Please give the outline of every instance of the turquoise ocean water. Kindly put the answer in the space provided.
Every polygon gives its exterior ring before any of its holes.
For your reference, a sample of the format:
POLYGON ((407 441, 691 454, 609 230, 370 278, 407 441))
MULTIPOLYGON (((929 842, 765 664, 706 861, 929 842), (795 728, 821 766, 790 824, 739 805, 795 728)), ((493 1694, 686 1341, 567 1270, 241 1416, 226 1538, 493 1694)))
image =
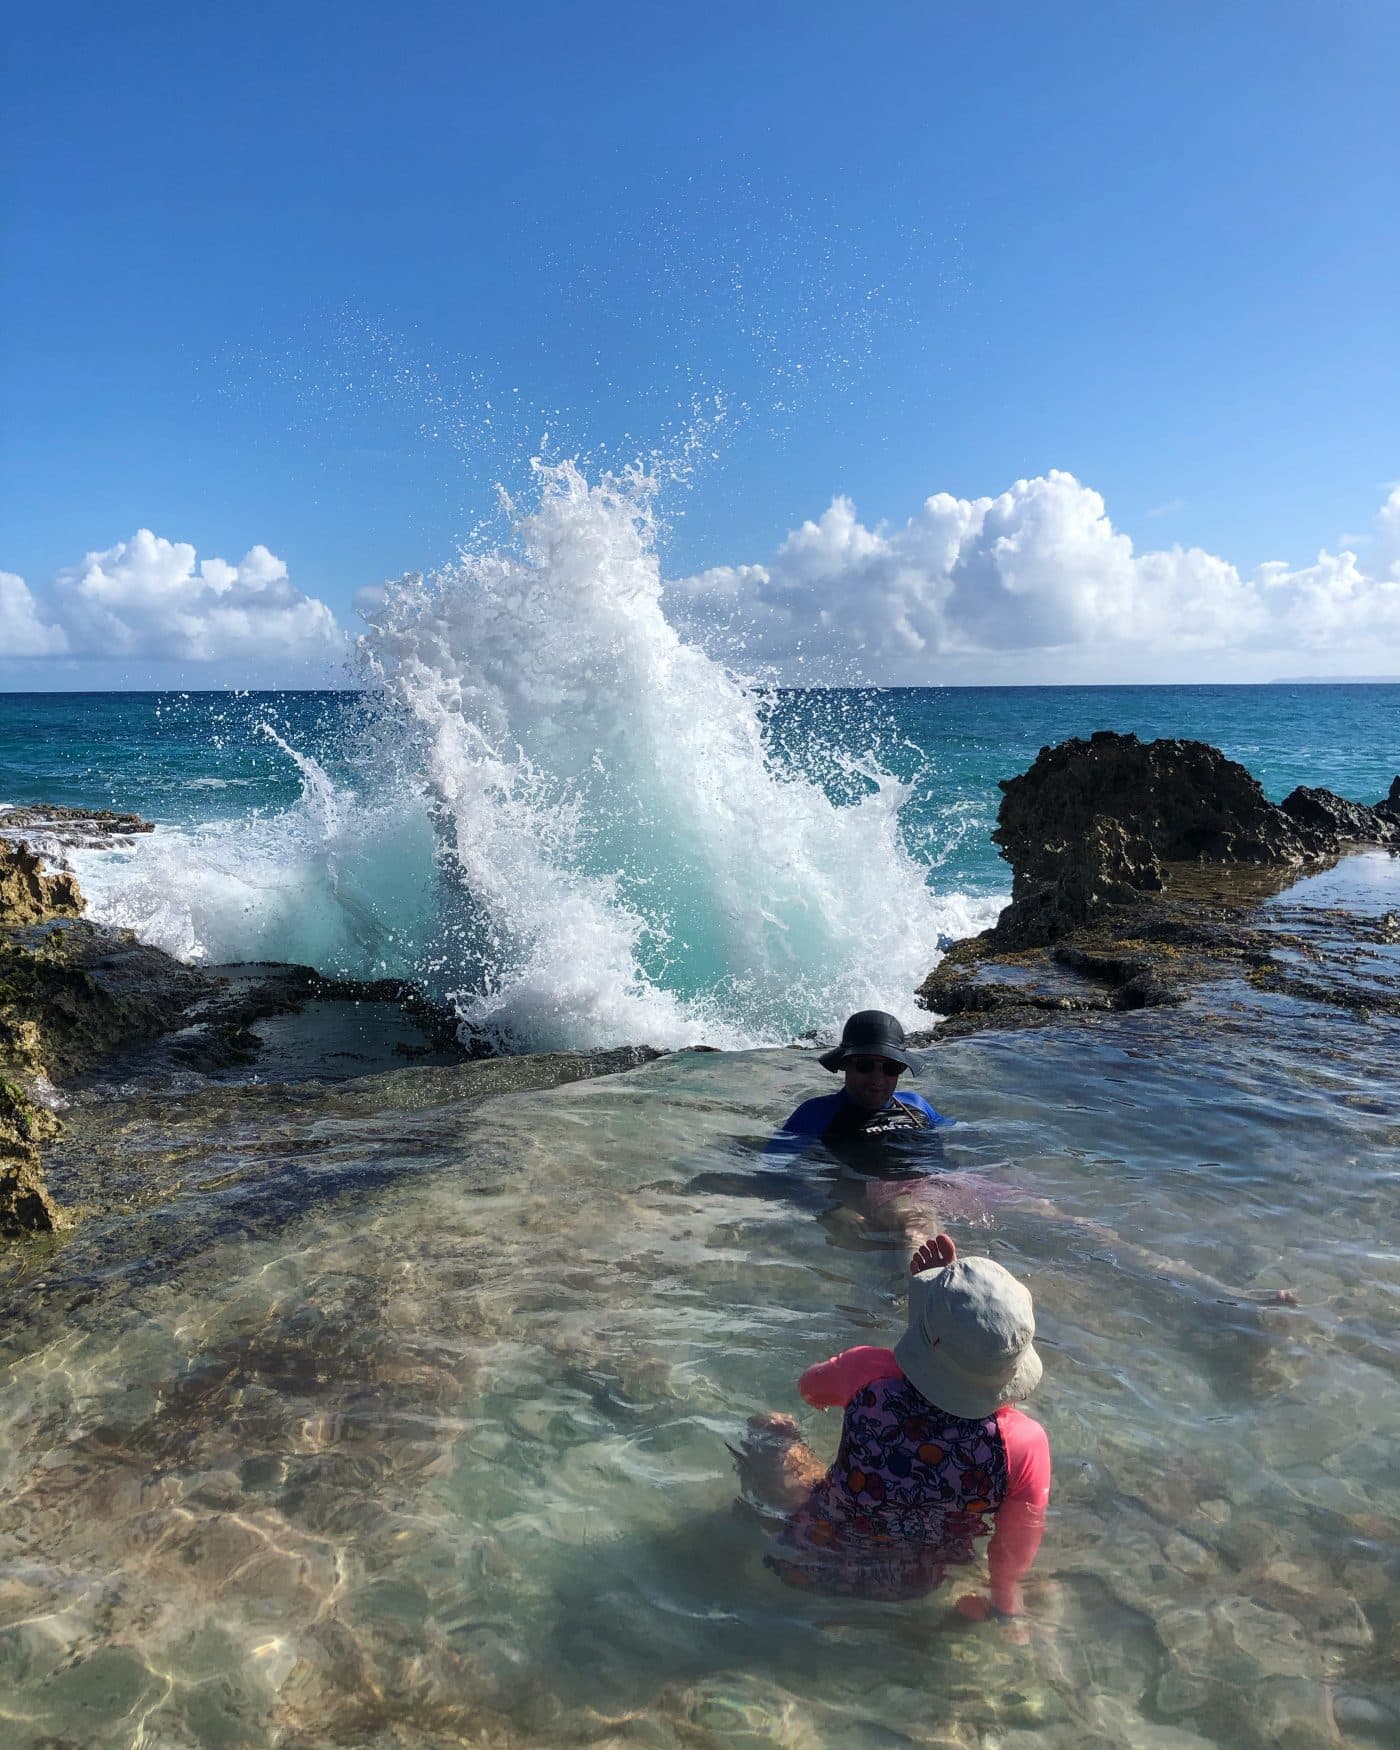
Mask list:
MULTIPOLYGON (((986 837, 999 800, 995 781, 1025 770, 1041 746, 1100 729, 1207 740, 1247 767, 1274 801, 1298 784, 1325 786, 1353 799, 1374 802, 1384 795, 1400 763, 1400 685, 1337 685, 922 688, 777 692, 771 698, 776 744, 797 766, 818 769, 825 738, 863 752, 876 747, 896 772, 922 780, 907 822, 910 843, 928 846, 930 866, 950 860, 953 876, 988 892, 1004 889, 1004 866, 986 837)), ((301 797, 300 775, 294 763, 259 731, 266 723, 341 781, 355 783, 362 725, 373 718, 358 695, 338 693, 0 693, 0 802, 46 801, 136 810, 163 824, 187 827, 230 820, 240 812, 288 809, 301 797)), ((833 795, 842 794, 827 765, 833 795)))

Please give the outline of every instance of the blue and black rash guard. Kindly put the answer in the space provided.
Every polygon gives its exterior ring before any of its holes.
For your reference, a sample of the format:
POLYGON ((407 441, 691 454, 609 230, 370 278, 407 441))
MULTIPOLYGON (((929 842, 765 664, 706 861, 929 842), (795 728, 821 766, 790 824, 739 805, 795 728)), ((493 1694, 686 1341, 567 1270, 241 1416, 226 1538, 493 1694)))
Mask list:
POLYGON ((805 1101, 791 1114, 765 1152, 793 1153, 817 1140, 829 1147, 856 1139, 865 1140, 925 1129, 948 1122, 919 1094, 910 1090, 895 1094, 881 1109, 871 1112, 853 1102, 844 1090, 805 1101))

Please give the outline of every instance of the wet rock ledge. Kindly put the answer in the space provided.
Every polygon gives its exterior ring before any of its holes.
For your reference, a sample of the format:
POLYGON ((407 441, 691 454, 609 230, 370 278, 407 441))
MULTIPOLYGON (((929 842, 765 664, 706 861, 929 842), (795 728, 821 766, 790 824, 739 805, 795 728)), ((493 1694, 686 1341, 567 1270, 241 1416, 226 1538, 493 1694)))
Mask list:
MULTIPOLYGON (((273 965, 208 971, 188 967, 128 932, 104 928, 83 919, 84 899, 72 873, 44 869, 72 845, 115 846, 152 827, 135 816, 32 806, 0 813, 0 1208, 0 1237, 60 1231, 71 1219, 50 1197, 41 1169, 41 1148, 62 1129, 53 1108, 53 1084, 104 1076, 170 1079, 182 1072, 218 1075, 256 1064, 267 1045, 253 1027, 279 1017, 302 1017, 337 1004, 361 1014, 387 1011, 398 1025, 379 1027, 378 1050, 440 1063, 471 1055, 458 1044, 451 1022, 416 991, 395 981, 351 984, 322 978, 310 968, 273 965)), ((299 1073, 353 1074, 351 1065, 324 1066, 313 1061, 316 1041, 331 1039, 336 1030, 317 1016, 318 1026, 303 1028, 299 1073)), ((334 1044, 346 1045, 344 1025, 334 1044)))
MULTIPOLYGON (((1144 743, 1133 735, 1106 731, 1042 749, 1027 773, 1005 781, 994 840, 1013 868, 1012 899, 992 928, 953 946, 917 992, 921 1004, 945 1017, 938 1034, 947 1037, 989 1026, 1021 1026, 1087 1013, 1179 1002, 1200 979, 1234 974, 1264 988, 1352 1007, 1400 1009, 1400 989, 1299 972, 1319 956, 1307 935, 1259 918, 1259 906, 1298 879, 1363 846, 1400 850, 1400 776, 1374 808, 1324 790, 1300 787, 1275 806, 1246 769, 1206 743, 1171 738, 1144 743)), ((1344 930, 1357 946, 1400 941, 1400 917, 1390 913, 1375 923, 1348 917, 1344 930)))
MULTIPOLYGON (((344 1082, 407 1067, 447 1074, 481 1066, 455 1094, 474 1098, 616 1073, 663 1055, 647 1046, 513 1058, 499 1066, 479 1062, 494 1055, 485 1039, 460 1039, 456 1017, 401 980, 337 980, 307 966, 271 963, 191 968, 126 931, 102 927, 83 918, 84 898, 71 871, 44 872, 75 846, 113 848, 154 827, 134 815, 36 806, 0 810, 0 1240, 57 1232, 72 1225, 78 1212, 58 1206, 45 1185, 40 1152, 62 1130, 55 1084, 79 1098, 137 1085, 147 1092, 179 1092, 191 1079, 344 1082)), ((104 1204, 101 1183, 93 1181, 93 1209, 104 1204)))

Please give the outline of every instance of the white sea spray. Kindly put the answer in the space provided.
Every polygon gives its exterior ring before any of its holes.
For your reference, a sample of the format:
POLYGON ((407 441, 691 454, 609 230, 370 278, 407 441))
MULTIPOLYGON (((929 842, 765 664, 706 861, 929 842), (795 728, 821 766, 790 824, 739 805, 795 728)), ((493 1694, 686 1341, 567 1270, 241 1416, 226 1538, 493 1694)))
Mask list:
POLYGON ((664 616, 653 516, 655 482, 640 470, 590 483, 571 462, 535 465, 539 496, 527 514, 511 506, 514 542, 471 557, 427 582, 412 577, 393 587, 375 613, 364 651, 375 677, 424 733, 423 768, 461 885, 471 895, 490 978, 457 996, 465 1021, 514 1045, 571 1045, 644 1037, 658 1043, 761 1043, 828 1026, 849 1008, 876 1003, 915 1019, 912 990, 937 956, 938 936, 970 921, 937 899, 900 839, 899 812, 908 790, 853 747, 845 757, 862 765, 865 795, 840 808, 766 744, 756 690, 682 638, 664 616))
POLYGON ((536 463, 529 507, 507 501, 509 536, 429 578, 401 578, 370 611, 360 659, 373 696, 356 731, 318 760, 285 721, 258 725, 299 774, 301 795, 291 807, 161 830, 121 851, 79 854, 79 873, 97 918, 126 926, 187 960, 292 959, 338 974, 412 977, 455 1004, 465 1027, 508 1049, 556 1049, 634 1041, 751 1046, 829 1030, 852 1008, 878 1005, 918 1022, 913 992, 947 939, 981 928, 996 905, 928 887, 936 846, 909 853, 900 816, 912 787, 889 773, 854 715, 814 711, 807 747, 795 746, 790 723, 778 745, 762 689, 683 639, 665 615, 655 520, 656 477, 639 468, 590 482, 573 462, 536 463))

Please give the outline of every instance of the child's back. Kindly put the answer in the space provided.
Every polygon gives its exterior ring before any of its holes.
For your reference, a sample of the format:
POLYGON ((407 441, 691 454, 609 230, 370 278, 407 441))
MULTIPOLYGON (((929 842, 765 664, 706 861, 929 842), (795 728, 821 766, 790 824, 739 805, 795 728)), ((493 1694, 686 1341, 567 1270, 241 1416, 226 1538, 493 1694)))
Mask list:
POLYGON ((798 1388, 810 1404, 845 1408, 841 1444, 834 1463, 786 1523, 768 1563, 787 1583, 870 1597, 903 1598, 926 1594, 941 1582, 946 1567, 972 1561, 975 1540, 993 1533, 988 1552, 994 1607, 1014 1612, 1016 1582, 1032 1563, 1042 1532, 1051 1479, 1048 1440, 1038 1422, 1007 1405, 984 1417, 957 1417, 931 1404, 904 1375, 891 1350, 862 1346, 808 1370, 798 1388))
POLYGON ((830 1469, 820 1465, 789 1416, 755 1417, 744 1467, 750 1479, 762 1476, 761 1456, 769 1461, 769 1498, 792 1509, 766 1562, 787 1583, 829 1592, 893 1600, 919 1596, 939 1585, 947 1566, 971 1562, 976 1538, 987 1535, 992 1608, 1010 1615, 1018 1609, 1017 1582, 1033 1563, 1043 1532, 1051 1479, 1049 1444, 1043 1428, 1008 1402, 1033 1390, 1040 1376, 1030 1296, 1009 1273, 989 1259, 957 1260, 953 1242, 942 1234, 914 1256, 909 1328, 894 1350, 861 1345, 807 1370, 798 1387, 809 1404, 844 1410, 841 1445, 830 1469))

